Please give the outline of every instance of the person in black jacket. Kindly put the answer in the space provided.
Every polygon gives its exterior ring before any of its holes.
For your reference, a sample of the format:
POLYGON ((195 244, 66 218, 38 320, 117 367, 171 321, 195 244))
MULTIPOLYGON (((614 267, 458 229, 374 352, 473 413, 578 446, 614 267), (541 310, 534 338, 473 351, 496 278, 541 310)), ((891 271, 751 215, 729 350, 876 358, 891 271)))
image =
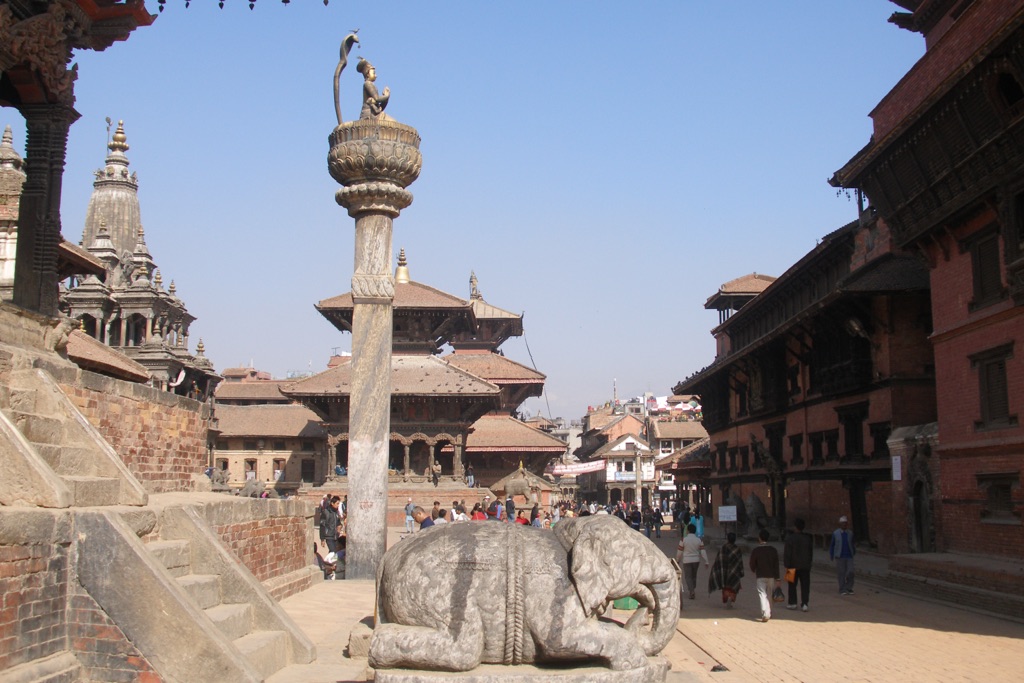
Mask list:
POLYGON ((803 519, 797 517, 794 521, 795 531, 787 536, 784 547, 783 563, 786 568, 795 570, 795 578, 788 586, 788 598, 787 609, 793 610, 797 609, 797 583, 800 582, 800 607, 802 611, 807 612, 809 608, 809 586, 810 572, 813 560, 813 537, 804 531, 805 523, 803 519))
MULTIPOLYGON (((327 547, 329 552, 337 554, 338 547, 337 542, 341 532, 341 519, 339 509, 341 500, 339 496, 335 495, 330 498, 329 503, 323 510, 321 514, 320 521, 319 535, 321 539, 327 547)), ((325 571, 325 578, 332 578, 328 576, 325 571)), ((330 574, 334 573, 333 568, 330 574)))
POLYGON ((749 565, 756 578, 757 593, 759 598, 761 614, 757 621, 766 622, 771 618, 771 600, 772 584, 774 583, 777 588, 780 583, 778 551, 772 546, 768 545, 769 533, 767 529, 761 529, 759 536, 759 545, 751 551, 749 565))

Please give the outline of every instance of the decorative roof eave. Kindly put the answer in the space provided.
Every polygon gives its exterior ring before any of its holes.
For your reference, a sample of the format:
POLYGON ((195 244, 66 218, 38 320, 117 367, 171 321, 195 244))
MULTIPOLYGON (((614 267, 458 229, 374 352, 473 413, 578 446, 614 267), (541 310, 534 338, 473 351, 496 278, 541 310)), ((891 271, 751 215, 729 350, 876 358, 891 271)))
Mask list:
POLYGON ((105 280, 107 271, 103 262, 98 259, 85 249, 66 240, 62 240, 58 245, 58 278, 64 279, 73 275, 96 275, 101 281, 105 280))
POLYGON ((712 329, 712 334, 716 336, 721 333, 746 322, 764 308, 772 304, 777 293, 785 291, 797 277, 819 262, 848 258, 853 245, 852 236, 859 224, 859 220, 855 220, 824 236, 814 248, 777 278, 756 297, 721 324, 712 329), (847 254, 838 250, 845 247, 847 254))
MULTIPOLYGON (((921 119, 943 98, 947 95, 961 82, 966 80, 978 65, 982 62, 1019 28, 1024 18, 1023 6, 1013 19, 1007 22, 1001 30, 997 31, 962 64, 955 69, 924 98, 920 103, 887 132, 885 136, 878 140, 872 135, 868 143, 827 181, 834 187, 855 189, 861 187, 863 174, 887 152, 898 144, 921 119)), ((927 52, 882 99, 869 115, 873 117, 890 98, 897 96, 905 83, 909 82, 918 71, 927 67, 931 54, 927 52)))
POLYGON ((504 446, 476 447, 467 445, 465 449, 468 452, 507 452, 530 453, 544 453, 561 454, 565 452, 565 447, 547 446, 504 446))

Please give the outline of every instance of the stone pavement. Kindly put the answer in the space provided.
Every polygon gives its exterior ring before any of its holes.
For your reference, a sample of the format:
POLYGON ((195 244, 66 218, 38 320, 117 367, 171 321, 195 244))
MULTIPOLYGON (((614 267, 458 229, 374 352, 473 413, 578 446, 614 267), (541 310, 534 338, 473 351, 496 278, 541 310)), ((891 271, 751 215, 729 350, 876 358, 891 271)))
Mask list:
MULTIPOLYGON (((860 581, 853 596, 839 597, 834 574, 816 569, 812 572, 810 612, 804 613, 776 605, 769 623, 756 622, 757 598, 751 577, 746 577, 735 610, 722 609, 719 595, 699 591, 695 600, 684 599, 677 635, 663 653, 673 663, 668 682, 816 681, 978 681, 995 682, 1024 680, 1024 623, 899 594, 860 581)), ((344 656, 350 630, 362 619, 373 614, 373 583, 369 581, 335 581, 322 583, 282 601, 282 606, 317 645, 318 659, 313 664, 289 667, 268 678, 269 683, 330 683, 366 680, 365 661, 344 656)), ((678 537, 664 532, 658 546, 673 555, 678 537)), ((700 567, 697 585, 706 587, 707 569, 700 567)), ((389 546, 399 540, 399 529, 389 531, 389 546)), ((709 556, 712 561, 719 543, 712 541, 709 556)))

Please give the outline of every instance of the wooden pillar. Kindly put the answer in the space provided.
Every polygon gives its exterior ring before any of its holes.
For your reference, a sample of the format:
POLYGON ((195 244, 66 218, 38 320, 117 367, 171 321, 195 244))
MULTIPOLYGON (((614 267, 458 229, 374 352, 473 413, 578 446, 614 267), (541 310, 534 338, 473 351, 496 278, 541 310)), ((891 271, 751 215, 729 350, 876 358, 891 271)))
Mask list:
POLYGON ((26 175, 20 203, 13 302, 20 307, 50 316, 56 316, 58 311, 58 289, 57 254, 61 237, 60 200, 69 126, 81 116, 70 106, 61 104, 24 105, 20 110, 26 121, 27 134, 25 171, 26 175))

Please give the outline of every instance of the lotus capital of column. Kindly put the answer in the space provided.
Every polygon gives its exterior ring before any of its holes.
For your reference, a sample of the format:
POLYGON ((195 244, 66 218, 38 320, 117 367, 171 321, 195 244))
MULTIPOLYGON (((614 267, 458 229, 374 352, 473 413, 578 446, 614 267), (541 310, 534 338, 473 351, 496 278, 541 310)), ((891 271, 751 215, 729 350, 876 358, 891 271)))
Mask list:
POLYGON ((419 150, 420 137, 416 129, 383 116, 342 123, 329 136, 330 148, 328 163, 331 176, 344 187, 336 191, 336 201, 354 217, 368 213, 380 213, 394 218, 412 202, 412 194, 405 188, 418 178, 422 163, 422 156, 419 150))

